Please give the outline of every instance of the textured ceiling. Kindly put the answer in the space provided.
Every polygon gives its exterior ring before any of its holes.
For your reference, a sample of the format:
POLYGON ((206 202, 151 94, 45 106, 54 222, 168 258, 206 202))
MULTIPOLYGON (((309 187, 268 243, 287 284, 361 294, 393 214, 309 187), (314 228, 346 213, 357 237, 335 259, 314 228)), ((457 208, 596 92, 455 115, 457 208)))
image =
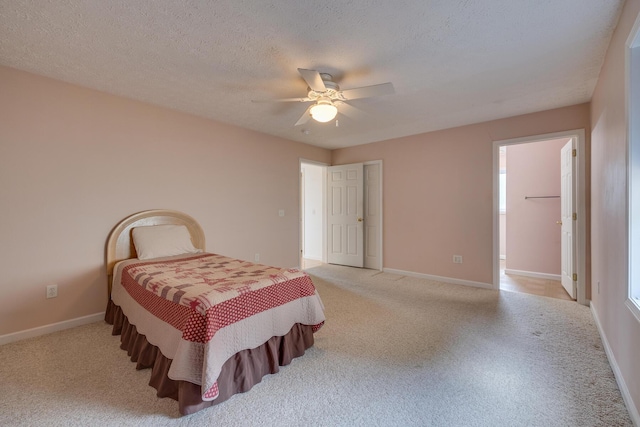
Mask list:
POLYGON ((418 0, 396 1, 366 0, 285 1, 267 0, 132 0, 0 0, 0 64, 7 66, 298 141, 329 148, 349 146, 586 102, 590 99, 624 0, 418 0), (350 102, 366 113, 356 121, 339 114, 339 126, 309 122, 303 127, 293 127, 308 104, 294 103, 255 103, 251 100, 306 96, 307 86, 297 73, 297 67, 331 73, 342 89, 392 82, 396 94, 350 102))

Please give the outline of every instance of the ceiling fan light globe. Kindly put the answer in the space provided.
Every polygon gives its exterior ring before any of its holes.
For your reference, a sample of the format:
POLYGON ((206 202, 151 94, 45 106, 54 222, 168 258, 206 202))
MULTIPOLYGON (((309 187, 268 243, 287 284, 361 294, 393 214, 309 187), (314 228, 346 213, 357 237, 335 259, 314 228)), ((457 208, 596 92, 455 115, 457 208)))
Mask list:
POLYGON ((337 113, 337 107, 330 103, 319 103, 310 108, 310 114, 314 120, 324 123, 332 120, 336 117, 337 113))

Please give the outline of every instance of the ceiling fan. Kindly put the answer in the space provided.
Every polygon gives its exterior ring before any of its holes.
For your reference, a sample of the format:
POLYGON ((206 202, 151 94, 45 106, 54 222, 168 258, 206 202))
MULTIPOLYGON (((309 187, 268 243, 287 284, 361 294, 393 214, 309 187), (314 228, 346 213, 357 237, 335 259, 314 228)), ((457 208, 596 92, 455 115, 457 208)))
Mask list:
POLYGON ((309 89, 307 97, 301 98, 289 98, 270 100, 273 102, 313 102, 296 123, 295 126, 301 125, 305 123, 311 118, 319 122, 328 122, 334 119, 338 112, 338 106, 341 113, 352 118, 357 118, 362 115, 361 111, 345 102, 356 99, 393 94, 394 90, 392 83, 386 83, 344 90, 340 90, 338 84, 333 81, 333 77, 327 73, 321 73, 315 70, 310 70, 298 68, 298 71, 308 85, 309 89))

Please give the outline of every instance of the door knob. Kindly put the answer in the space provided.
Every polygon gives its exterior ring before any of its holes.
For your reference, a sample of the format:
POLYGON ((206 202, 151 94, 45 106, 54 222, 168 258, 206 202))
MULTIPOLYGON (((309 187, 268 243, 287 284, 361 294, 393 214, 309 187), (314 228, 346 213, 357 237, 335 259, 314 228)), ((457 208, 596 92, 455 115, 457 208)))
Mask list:
POLYGON ((357 220, 358 222, 362 222, 363 220, 363 218, 358 217, 357 220))
POLYGON ((562 221, 558 221, 556 222, 558 225, 562 225, 562 221))

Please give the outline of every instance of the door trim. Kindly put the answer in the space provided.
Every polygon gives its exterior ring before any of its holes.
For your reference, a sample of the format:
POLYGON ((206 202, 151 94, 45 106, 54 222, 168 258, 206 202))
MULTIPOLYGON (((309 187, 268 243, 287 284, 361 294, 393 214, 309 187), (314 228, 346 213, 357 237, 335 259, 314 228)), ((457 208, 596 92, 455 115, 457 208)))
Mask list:
POLYGON ((576 203, 577 199, 576 195, 577 179, 573 175, 576 170, 576 164, 577 158, 572 154, 577 151, 577 138, 571 137, 563 146, 560 150, 560 177, 561 182, 560 203, 561 259, 561 283, 572 299, 577 299, 577 284, 573 273, 577 273, 576 268, 576 257, 573 252, 578 248, 574 241, 574 236, 576 235, 577 221, 573 220, 573 213, 577 211, 576 203), (571 178, 567 189, 567 180, 565 180, 567 172, 571 178), (571 234, 567 242, 567 234, 571 234), (568 256, 565 250, 570 251, 568 256))
POLYGON ((326 238, 327 232, 326 209, 327 205, 326 196, 327 167, 330 166, 326 163, 310 160, 303 158, 299 158, 298 173, 298 203, 299 207, 298 212, 299 218, 298 222, 299 226, 298 229, 298 252, 297 257, 299 265, 296 267, 301 269, 301 265, 303 250, 303 238, 304 234, 302 216, 304 215, 303 211, 304 207, 302 202, 302 188, 301 171, 303 163, 322 167, 322 201, 323 209, 321 210, 322 214, 322 262, 326 264, 327 258, 327 245, 326 238))
MULTIPOLYGON (((366 166, 371 165, 379 165, 379 197, 378 199, 379 203, 378 210, 380 213, 380 225, 378 233, 378 256, 380 261, 380 265, 378 271, 383 271, 384 267, 383 250, 383 234, 384 220, 383 205, 383 161, 381 160, 376 160, 372 161, 363 162, 366 171, 366 166)), ((366 181, 364 182, 365 187, 364 191, 367 191, 366 185, 366 181)), ((366 246, 366 240, 365 242, 365 248, 366 246)))
POLYGON ((576 249, 575 254, 576 258, 577 288, 577 302, 584 305, 590 305, 587 298, 586 267, 587 254, 586 201, 586 155, 585 132, 584 128, 566 131, 544 134, 510 139, 493 141, 492 157, 493 161, 493 173, 492 177, 493 183, 493 286, 495 290, 500 290, 499 255, 499 183, 498 179, 499 169, 499 147, 518 144, 544 141, 554 139, 571 138, 575 137, 577 141, 576 182, 576 205, 577 209, 576 240, 576 249))

